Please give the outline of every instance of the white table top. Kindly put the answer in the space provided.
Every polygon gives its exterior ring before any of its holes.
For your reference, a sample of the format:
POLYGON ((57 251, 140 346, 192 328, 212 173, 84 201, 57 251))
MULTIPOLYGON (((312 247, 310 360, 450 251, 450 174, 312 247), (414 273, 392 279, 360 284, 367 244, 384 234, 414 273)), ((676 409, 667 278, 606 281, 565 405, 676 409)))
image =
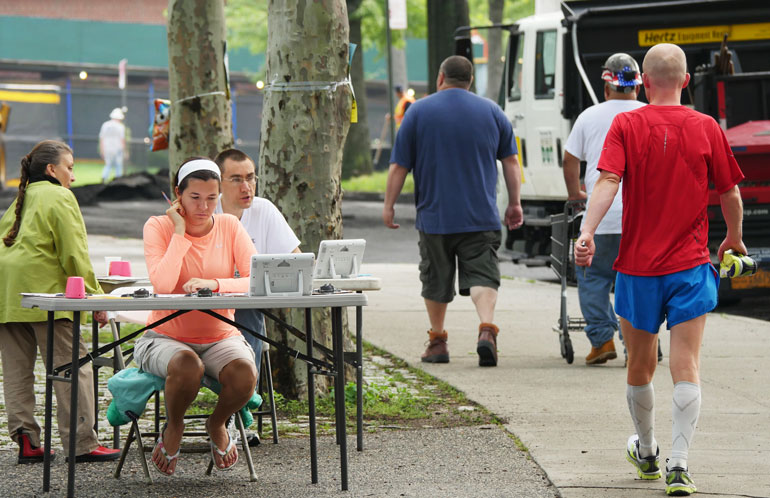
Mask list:
POLYGON ((22 295, 21 306, 27 308, 37 308, 48 311, 122 311, 145 310, 248 309, 337 307, 356 306, 366 306, 368 301, 365 294, 352 292, 303 296, 272 296, 252 297, 240 294, 228 294, 209 297, 196 297, 180 295, 167 295, 145 298, 92 296, 84 299, 71 299, 61 296, 22 295))

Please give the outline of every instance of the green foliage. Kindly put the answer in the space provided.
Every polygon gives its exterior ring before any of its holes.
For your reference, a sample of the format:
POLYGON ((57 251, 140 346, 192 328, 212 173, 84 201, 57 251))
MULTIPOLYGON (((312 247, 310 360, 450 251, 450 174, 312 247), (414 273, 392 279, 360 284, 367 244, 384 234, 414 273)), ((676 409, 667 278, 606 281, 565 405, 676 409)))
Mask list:
MULTIPOLYGON (((514 22, 521 18, 534 14, 534 0, 505 0, 503 14, 503 18, 504 22, 514 22)), ((469 15, 472 25, 489 25, 489 0, 467 0, 469 7, 469 15)))
MULTIPOLYGON (((262 0, 228 0, 225 7, 225 13, 228 32, 227 38, 229 48, 246 48, 253 54, 264 53, 266 49, 268 31, 267 4, 262 0)), ((358 8, 348 14, 349 18, 361 19, 361 24, 363 49, 376 48, 380 54, 385 54, 386 36, 385 28, 386 24, 385 5, 384 0, 361 0, 358 8)), ((405 35, 417 38, 425 38, 427 34, 427 9, 425 0, 408 0, 407 4, 408 28, 405 35)), ((392 31, 392 42, 398 49, 405 46, 404 35, 399 31, 392 31)), ((259 68, 258 72, 262 72, 265 68, 259 68)))
MULTIPOLYGON (((364 386, 362 390, 363 398, 363 408, 367 419, 414 419, 427 418, 432 415, 428 409, 433 403, 438 401, 437 397, 421 392, 417 393, 405 387, 397 387, 395 378, 385 378, 385 384, 371 383, 364 386)), ((356 398, 356 384, 350 381, 345 387, 346 413, 348 420, 355 420, 356 398)), ((334 389, 332 388, 328 396, 321 398, 318 404, 319 412, 330 417, 334 412, 334 389)))
MULTIPOLYGON (((382 57, 386 52, 386 23, 385 2, 381 0, 363 0, 359 8, 354 12, 348 12, 349 17, 361 18, 362 43, 365 50, 375 48, 382 57)), ((397 48, 405 48, 405 35, 414 38, 427 38, 427 5, 425 0, 407 0, 407 29, 405 33, 400 30, 391 31, 392 45, 397 48)))
MULTIPOLYGON (((206 388, 207 389, 200 389, 198 394, 195 399, 186 412, 187 415, 208 415, 212 412, 218 401, 218 395, 212 391, 206 388)), ((161 405, 165 407, 165 402, 161 405)))
POLYGON ((298 400, 288 399, 278 392, 274 392, 274 398, 277 411, 284 415, 291 420, 295 420, 302 416, 308 415, 308 405, 307 400, 298 400))
MULTIPOLYGON (((225 14, 226 20, 228 49, 247 48, 251 54, 260 54, 266 51, 268 32, 267 1, 261 0, 227 0, 225 7, 225 14)), ((264 67, 258 69, 256 73, 263 73, 264 67)))
MULTIPOLYGON (((384 193, 386 188, 387 175, 387 171, 378 171, 371 174, 354 177, 342 180, 342 187, 343 191, 356 192, 379 193, 384 193)), ((414 180, 410 173, 406 178, 402 191, 402 193, 414 193, 414 180)))
MULTIPOLYGON (((253 54, 264 53, 266 49, 268 29, 267 4, 264 0, 228 0, 225 7, 225 13, 228 32, 227 39, 229 48, 246 48, 253 54)), ((358 8, 348 13, 349 18, 361 20, 362 43, 364 51, 374 47, 382 57, 386 52, 386 17, 384 0, 360 0, 358 8)), ((391 32, 392 42, 396 48, 405 48, 405 37, 426 39, 427 35, 427 0, 407 0, 407 31, 395 30, 391 32)), ((504 11, 504 22, 512 22, 534 13, 534 0, 505 0, 504 11)), ((488 16, 489 8, 488 0, 468 0, 470 18, 473 25, 484 25, 489 24, 488 16)), ((258 73, 264 72, 264 68, 258 68, 258 73)))
MULTIPOLYGON (((349 12, 349 17, 356 17, 361 19, 362 43, 365 50, 375 47, 381 58, 386 52, 386 23, 385 4, 384 0, 362 0, 360 7, 354 12, 349 12)), ((407 30, 403 32, 398 30, 391 32, 393 46, 397 48, 405 48, 405 37, 426 39, 427 35, 427 0, 407 0, 407 30)), ((534 13, 534 0, 505 0, 503 17, 505 22, 513 22, 534 13)), ((488 0, 467 0, 469 8, 469 15, 472 25, 489 25, 489 5, 488 0)))

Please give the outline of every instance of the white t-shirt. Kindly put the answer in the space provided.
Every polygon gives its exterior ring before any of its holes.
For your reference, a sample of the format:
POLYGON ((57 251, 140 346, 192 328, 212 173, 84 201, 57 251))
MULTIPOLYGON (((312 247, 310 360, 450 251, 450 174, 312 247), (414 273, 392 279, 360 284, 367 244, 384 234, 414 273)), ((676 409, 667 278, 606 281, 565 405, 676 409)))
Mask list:
POLYGON ((109 120, 102 124, 99 135, 102 146, 102 150, 105 155, 111 155, 123 150, 125 137, 125 127, 122 122, 114 120, 109 120))
MULTIPOLYGON (((270 200, 258 197, 254 197, 251 207, 243 211, 240 221, 248 233, 258 253, 263 254, 283 254, 290 253, 301 243, 281 213, 270 200)), ((223 213, 221 195, 214 213, 223 213)))
MULTIPOLYGON (((565 150, 582 161, 586 161, 585 184, 589 204, 592 192, 599 175, 597 167, 607 133, 616 115, 620 113, 630 111, 646 104, 635 100, 616 100, 606 101, 588 108, 579 115, 565 145, 565 150)), ((614 234, 621 233, 622 217, 622 182, 608 212, 597 227, 596 234, 614 234)))

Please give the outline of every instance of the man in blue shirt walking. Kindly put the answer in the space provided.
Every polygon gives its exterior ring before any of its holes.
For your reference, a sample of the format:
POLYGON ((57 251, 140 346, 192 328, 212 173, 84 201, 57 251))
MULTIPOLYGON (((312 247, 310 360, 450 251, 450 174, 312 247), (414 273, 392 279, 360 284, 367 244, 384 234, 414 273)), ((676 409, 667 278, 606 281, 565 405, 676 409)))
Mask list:
POLYGON ((443 328, 447 306, 455 294, 454 279, 457 272, 460 294, 471 297, 480 320, 477 348, 480 366, 496 366, 498 327, 493 324, 500 274, 497 252, 501 241, 499 217, 496 205, 497 160, 501 161, 509 199, 504 222, 511 229, 521 227, 523 217, 519 194, 520 176, 515 139, 511 125, 497 103, 470 93, 473 69, 470 61, 460 56, 451 56, 442 62, 437 81, 438 92, 412 104, 399 129, 391 157, 383 213, 384 224, 393 230, 400 226, 394 222, 394 205, 408 172, 413 172, 415 188, 416 227, 419 231, 420 275, 422 290, 430 324, 428 347, 420 359, 427 363, 448 363, 447 331, 443 328))

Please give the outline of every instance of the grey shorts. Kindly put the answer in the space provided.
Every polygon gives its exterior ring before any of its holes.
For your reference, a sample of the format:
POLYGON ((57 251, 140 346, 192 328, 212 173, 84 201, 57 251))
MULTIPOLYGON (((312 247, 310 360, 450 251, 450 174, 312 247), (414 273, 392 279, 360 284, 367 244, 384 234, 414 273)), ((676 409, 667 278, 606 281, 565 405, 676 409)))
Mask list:
POLYGON ((229 363, 240 358, 255 364, 254 351, 241 334, 212 343, 202 344, 183 342, 162 334, 149 330, 136 342, 134 350, 134 357, 140 369, 160 377, 166 378, 168 374, 167 369, 168 363, 177 352, 184 351, 191 351, 199 356, 204 365, 206 375, 218 380, 220 371, 229 363))
POLYGON ((500 284, 500 273, 497 252, 501 243, 501 231, 482 231, 453 234, 433 234, 419 233, 419 245, 421 260, 419 267, 422 284, 422 297, 438 302, 447 303, 452 301, 455 293, 454 282, 457 271, 460 295, 468 296, 471 287, 478 286, 498 289, 500 284))

